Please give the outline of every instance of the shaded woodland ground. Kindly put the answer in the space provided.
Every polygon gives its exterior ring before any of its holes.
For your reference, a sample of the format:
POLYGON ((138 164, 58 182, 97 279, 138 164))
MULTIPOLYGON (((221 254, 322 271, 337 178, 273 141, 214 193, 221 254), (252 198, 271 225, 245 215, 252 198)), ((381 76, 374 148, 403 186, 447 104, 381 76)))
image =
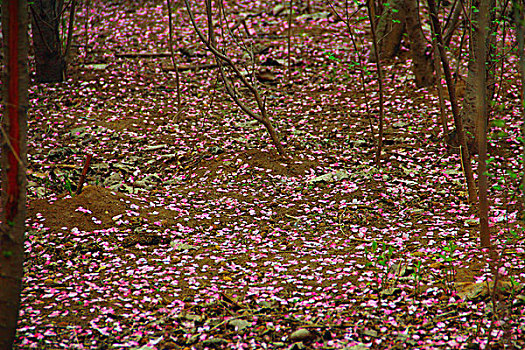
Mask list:
MULTIPOLYGON (((29 126, 29 207, 24 287, 17 343, 18 349, 202 349, 206 348, 247 349, 485 348, 488 341, 495 348, 525 348, 525 244, 519 204, 508 193, 515 186, 505 171, 519 172, 520 94, 514 56, 505 57, 492 118, 504 120, 504 127, 490 127, 493 184, 502 177, 501 188, 491 188, 491 229, 496 250, 504 254, 495 261, 479 248, 477 219, 468 202, 458 151, 444 142, 438 126, 439 108, 436 88, 415 89, 405 48, 399 59, 385 63, 385 146, 381 166, 374 166, 375 140, 370 131, 370 119, 377 134, 378 98, 374 64, 359 65, 344 22, 339 21, 327 4, 313 4, 312 15, 296 13, 292 25, 292 83, 286 80, 286 16, 272 15, 273 3, 233 2, 228 5, 230 25, 245 17, 245 24, 236 29, 248 45, 262 47, 253 74, 290 158, 280 158, 263 127, 244 116, 225 93, 216 69, 204 66, 215 62, 195 36, 183 8, 175 9, 176 60, 180 63, 183 111, 176 109, 176 87, 170 56, 134 57, 130 53, 167 53, 167 10, 164 2, 92 1, 89 17, 88 52, 84 49, 86 12, 79 12, 74 58, 65 83, 32 85, 29 126), (73 195, 87 153, 94 156, 82 194, 73 195), (366 97, 361 84, 359 69, 366 69, 366 97), (501 284, 494 290, 495 269, 501 284)), ((360 49, 366 57, 369 45, 367 20, 354 23, 360 49)), ((252 69, 250 61, 235 45, 230 51, 242 68, 252 69)))

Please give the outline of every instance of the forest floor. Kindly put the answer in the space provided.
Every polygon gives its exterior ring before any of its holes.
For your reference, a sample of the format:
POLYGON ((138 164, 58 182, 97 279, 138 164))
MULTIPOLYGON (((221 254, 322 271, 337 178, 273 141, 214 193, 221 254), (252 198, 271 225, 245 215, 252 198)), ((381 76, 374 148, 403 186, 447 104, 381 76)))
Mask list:
MULTIPOLYGON (((374 64, 367 62, 368 39, 366 20, 353 26, 363 60, 360 64, 348 37, 348 27, 332 13, 342 7, 314 6, 311 16, 297 9, 293 22, 291 82, 287 81, 286 16, 272 15, 273 3, 237 1, 227 7, 229 22, 241 24, 235 31, 249 47, 261 48, 254 64, 234 45, 228 50, 247 71, 269 76, 265 81, 253 80, 261 91, 274 124, 281 137, 289 158, 280 157, 263 127, 246 117, 225 93, 216 68, 203 66, 215 61, 198 42, 182 8, 175 9, 175 58, 185 70, 181 72, 182 110, 177 110, 175 77, 169 56, 137 57, 130 53, 167 53, 167 11, 163 2, 91 1, 88 36, 84 31, 85 9, 80 9, 75 35, 75 50, 66 83, 32 85, 29 125, 29 208, 24 285, 16 349, 286 349, 487 348, 525 348, 525 233, 519 205, 511 193, 515 183, 508 171, 519 172, 519 129, 522 122, 515 57, 507 57, 492 119, 504 120, 505 126, 491 124, 491 183, 500 180, 500 187, 491 187, 491 230, 495 256, 479 248, 478 221, 469 204, 458 151, 444 143, 439 125, 439 102, 436 88, 416 89, 405 48, 400 58, 385 64, 385 139, 381 165, 375 165, 379 99, 374 64), (79 196, 74 194, 87 154, 93 155, 85 186, 79 196), (360 69, 366 72, 363 86, 360 69)), ((244 101, 254 107, 250 93, 240 88, 244 101)))

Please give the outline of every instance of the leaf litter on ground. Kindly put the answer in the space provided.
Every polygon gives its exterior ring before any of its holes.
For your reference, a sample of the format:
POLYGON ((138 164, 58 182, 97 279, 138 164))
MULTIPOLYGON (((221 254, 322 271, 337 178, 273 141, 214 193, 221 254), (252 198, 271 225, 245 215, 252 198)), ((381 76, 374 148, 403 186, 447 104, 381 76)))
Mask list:
MULTIPOLYGON (((491 223, 498 251, 507 250, 499 270, 503 283, 495 304, 489 291, 494 288, 492 262, 479 247, 474 214, 469 210, 459 157, 433 138, 430 126, 439 112, 436 92, 414 89, 403 77, 411 62, 401 60, 389 68, 393 73, 386 83, 387 130, 383 163, 378 168, 373 165, 374 140, 370 139, 366 103, 377 109, 374 78, 368 77, 369 101, 363 100, 358 71, 348 69, 349 47, 345 25, 331 16, 304 16, 294 21, 293 85, 283 85, 287 66, 271 66, 278 86, 264 86, 267 103, 292 159, 280 159, 262 127, 250 123, 227 98, 213 70, 184 72, 181 79, 186 111, 178 115, 173 75, 160 67, 170 66, 169 58, 118 58, 117 53, 160 51, 167 42, 167 12, 163 2, 123 4, 94 1, 89 16, 89 54, 78 48, 79 62, 73 62, 67 83, 32 87, 29 138, 29 215, 25 249, 27 254, 17 348, 138 349, 230 348, 343 349, 386 348, 447 348, 484 347, 488 339, 524 347, 524 243, 516 203, 508 203, 505 190, 494 190, 491 223), (71 183, 73 191, 87 153, 96 154, 84 191, 78 197, 67 192, 64 184, 71 183), (521 235, 505 248, 509 225, 521 235)), ((229 19, 248 10, 259 14, 245 21, 252 36, 243 39, 271 48, 259 57, 260 62, 286 59, 284 31, 288 18, 272 15, 269 3, 238 1, 227 5, 229 19)), ((496 164, 518 170, 519 103, 510 100, 506 118, 510 129, 507 143, 496 140, 512 157, 495 156, 496 164)), ((177 48, 202 49, 180 8, 177 13, 177 48)), ((210 63, 211 56, 176 56, 193 64, 210 63)), ((76 35, 83 37, 85 14, 80 13, 76 35)), ((314 14, 330 11, 317 3, 314 14)))

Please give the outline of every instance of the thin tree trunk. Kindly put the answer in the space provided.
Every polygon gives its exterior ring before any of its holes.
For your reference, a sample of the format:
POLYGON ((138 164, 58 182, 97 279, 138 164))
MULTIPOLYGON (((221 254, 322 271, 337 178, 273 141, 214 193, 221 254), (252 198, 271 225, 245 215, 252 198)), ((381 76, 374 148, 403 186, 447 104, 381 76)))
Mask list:
MULTIPOLYGON (((479 153, 476 130, 477 116, 477 105, 483 102, 478 100, 482 98, 477 92, 475 87, 476 83, 477 69, 482 69, 486 71, 486 85, 491 89, 487 93, 491 98, 494 94, 494 80, 493 73, 489 72, 486 67, 492 66, 488 60, 490 59, 495 38, 491 30, 486 34, 484 45, 486 45, 486 60, 483 67, 476 65, 479 59, 477 56, 478 52, 474 49, 475 45, 481 32, 477 29, 481 14, 477 9, 482 0, 472 0, 471 15, 469 22, 471 26, 469 36, 469 51, 468 72, 466 80, 466 87, 461 112, 462 121, 469 136, 467 141, 471 147, 471 153, 479 153)), ((489 7, 493 8, 495 3, 494 0, 489 0, 489 7)), ((492 25, 489 21, 488 26, 492 25)))
POLYGON ((440 114, 440 122, 442 127, 443 137, 449 134, 447 115, 446 116, 445 109, 444 90, 442 82, 442 71, 440 63, 440 57, 439 48, 435 40, 432 41, 434 51, 433 58, 434 64, 434 68, 436 72, 436 85, 438 93, 439 100, 440 114))
POLYGON ((85 9, 85 17, 84 28, 85 40, 84 47, 85 53, 84 62, 87 62, 88 55, 89 51, 88 48, 89 36, 88 31, 89 33, 89 22, 90 8, 91 0, 87 0, 86 2, 85 9))
POLYGON ((171 60, 175 71, 176 82, 177 98, 177 105, 178 113, 181 113, 182 107, 182 103, 180 85, 180 73, 175 58, 173 44, 173 34, 172 19, 172 15, 171 0, 167 0, 168 17, 169 35, 169 47, 171 60))
POLYGON ((77 0, 72 0, 71 5, 67 35, 66 48, 64 54, 64 70, 66 70, 69 63, 71 47, 73 35, 73 32, 75 17, 76 6, 77 0))
POLYGON ((383 79, 381 65, 378 48, 376 32, 376 27, 374 19, 375 17, 375 5, 374 0, 368 0, 367 5, 371 26, 372 38, 375 55, 376 64, 377 68, 377 73, 379 89, 379 106, 380 110, 379 121, 379 132, 375 157, 375 164, 379 165, 381 158, 382 149, 383 143, 384 109, 383 79))
POLYGON ((287 82, 290 83, 291 81, 291 34, 292 26, 293 4, 293 0, 290 0, 289 5, 288 27, 287 32, 287 82))
POLYGON ((26 207, 26 147, 28 96, 28 32, 27 0, 11 0, 1 2, 4 58, 5 71, 2 75, 2 101, 3 108, 0 129, 0 176, 1 180, 0 221, 0 349, 11 349, 14 342, 20 304, 20 297, 22 286, 24 251, 24 238, 26 207))
POLYGON ((442 36, 440 23, 438 18, 435 0, 428 0, 430 18, 432 22, 432 28, 434 32, 435 39, 437 43, 447 86, 457 135, 461 147, 461 155, 463 168, 468 190, 469 201, 473 206, 477 201, 477 190, 474 180, 469 151, 466 140, 465 133, 459 110, 458 103, 456 98, 455 85, 452 76, 448 59, 444 51, 443 39, 442 36))
MULTIPOLYGON (((523 2, 517 0, 513 0, 513 6, 514 18, 516 25, 516 37, 518 45, 519 65, 518 69, 520 73, 521 83, 521 101, 523 112, 522 116, 525 118, 525 56, 524 51, 525 47, 524 43, 525 33, 525 22, 524 13, 525 11, 523 2)), ((525 119, 522 126, 522 142, 523 150, 521 155, 523 160, 522 167, 523 174, 520 185, 521 191, 522 213, 522 219, 525 220, 525 119)))
POLYGON ((486 45, 487 31, 489 24, 489 0, 481 0, 478 4, 477 11, 478 17, 477 26, 472 30, 476 31, 475 40, 470 43, 474 46, 471 52, 475 52, 475 69, 473 73, 474 91, 477 97, 475 106, 476 114, 476 135, 479 153, 478 162, 479 202, 478 213, 480 221, 480 238, 482 247, 490 247, 490 236, 488 218, 488 213, 489 209, 487 191, 488 193, 488 179, 486 174, 487 168, 487 122, 488 118, 487 97, 487 80, 485 64, 487 57, 487 49, 486 45))
POLYGON ((354 63, 358 65, 358 69, 360 74, 361 81, 362 91, 365 101, 366 112, 366 116, 369 122, 370 130, 370 139, 373 140, 374 138, 374 128, 371 116, 369 99, 366 81, 365 76, 365 71, 366 59, 362 57, 357 45, 354 33, 351 26, 350 21, 349 7, 348 0, 345 0, 345 17, 344 21, 346 25, 348 32, 349 38, 352 43, 356 57, 354 63))

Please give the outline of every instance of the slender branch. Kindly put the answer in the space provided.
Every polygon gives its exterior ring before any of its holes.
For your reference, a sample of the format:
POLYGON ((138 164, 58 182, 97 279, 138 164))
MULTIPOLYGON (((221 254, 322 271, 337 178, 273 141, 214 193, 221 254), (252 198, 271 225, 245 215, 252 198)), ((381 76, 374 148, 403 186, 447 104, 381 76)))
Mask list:
POLYGON ((85 35, 85 43, 84 47, 85 51, 85 61, 87 60, 88 52, 88 43, 89 37, 88 33, 89 27, 89 12, 91 1, 92 0, 87 0, 85 10, 86 14, 85 15, 84 29, 85 35))
POLYGON ((288 23, 287 38, 287 62, 288 66, 287 73, 287 80, 289 84, 291 80, 291 36, 292 22, 293 4, 293 0, 290 0, 289 9, 288 23))
POLYGON ((78 185, 77 186, 76 195, 79 195, 82 191, 87 173, 88 172, 91 161, 93 154, 91 154, 91 153, 87 155, 84 165, 83 170, 79 179, 78 185))
POLYGON ((180 79, 180 75, 175 58, 173 45, 172 12, 171 4, 171 0, 167 0, 168 15, 169 35, 169 47, 171 60, 175 71, 176 82, 177 96, 177 108, 180 113, 181 110, 181 98, 180 79))
POLYGON ((382 72, 381 64, 379 56, 379 51, 377 43, 376 27, 375 22, 375 5, 374 0, 368 0, 367 5, 371 26, 372 38, 375 56, 377 71, 379 90, 379 106, 380 110, 379 121, 379 131, 378 140, 375 157, 375 162, 378 166, 380 162, 383 143, 384 109, 383 79, 382 72))
POLYGON ((46 47, 46 48, 49 52, 53 52, 53 50, 49 45, 49 44, 45 39, 45 37, 42 32, 42 28, 40 27, 40 23, 44 23, 49 26, 49 24, 45 21, 42 18, 34 9, 33 6, 29 6, 30 11, 32 15, 35 20, 33 21, 33 25, 35 25, 39 35, 42 37, 42 41, 46 47))
POLYGON ((358 49, 354 33, 350 24, 350 20, 359 10, 354 11, 350 16, 349 9, 349 5, 348 0, 345 0, 345 18, 341 17, 341 16, 336 10, 333 5, 330 1, 328 3, 336 17, 346 25, 348 33, 349 38, 356 54, 356 61, 353 62, 358 63, 358 70, 360 75, 361 81, 362 90, 364 97, 365 102, 366 116, 369 122, 370 130, 370 139, 374 139, 374 128, 371 116, 367 87, 366 88, 365 70, 364 68, 366 60, 362 58, 362 56, 359 49, 358 49))
MULTIPOLYGON (((253 85, 248 82, 248 81, 242 74, 230 58, 226 55, 217 50, 216 47, 212 46, 210 42, 206 39, 201 31, 198 27, 195 20, 194 15, 192 11, 188 0, 184 0, 190 19, 195 30, 200 40, 204 43, 208 50, 223 61, 229 64, 234 71, 237 76, 246 87, 255 95, 259 95, 258 92, 253 85)), ((257 101, 259 109, 262 107, 262 102, 257 101)))
POLYGON ((0 125, 0 131, 3 137, 5 144, 7 144, 8 147, 12 153, 18 163, 22 166, 23 164, 17 152, 10 141, 8 136, 2 125, 0 125))
POLYGON ((64 65, 66 70, 69 62, 73 33, 75 16, 75 13, 77 1, 77 0, 72 0, 71 4, 71 8, 70 10, 68 27, 67 36, 66 46, 64 54, 64 65))
POLYGON ((461 155, 464 166, 464 173, 467 184, 469 198, 469 202, 473 205, 477 202, 477 191, 474 180, 468 147, 466 140, 463 124, 460 114, 453 80, 448 59, 444 50, 443 40, 441 32, 441 27, 437 15, 435 0, 428 0, 428 3, 430 11, 429 15, 432 23, 431 27, 434 32, 435 40, 437 40, 438 51, 440 55, 442 66, 444 72, 450 99, 451 107, 458 139, 461 146, 461 155))
POLYGON ((449 45, 454 33, 458 26, 459 20, 462 10, 462 9, 458 3, 458 0, 455 0, 454 4, 453 4, 448 17, 445 24, 443 28, 443 39, 445 46, 449 46, 449 45))
POLYGON ((184 0, 189 17, 192 24, 197 35, 207 48, 215 57, 221 71, 221 76, 225 84, 228 93, 239 107, 249 116, 263 124, 270 135, 272 142, 281 156, 286 158, 286 152, 280 142, 279 138, 266 113, 265 105, 258 91, 242 74, 231 58, 218 50, 215 44, 211 14, 211 4, 210 0, 206 0, 208 22, 209 38, 207 39, 197 25, 195 18, 188 0, 184 0), (233 87, 229 85, 228 81, 223 71, 223 64, 228 64, 234 72, 237 77, 241 82, 253 95, 260 113, 260 115, 254 112, 243 103, 239 99, 233 87))
MULTIPOLYGON (((439 60, 440 55, 438 46, 436 40, 432 40, 432 44, 434 52, 433 53, 433 59, 434 67, 436 74, 436 84, 438 93, 440 113, 440 120, 442 127, 442 133, 445 138, 449 133, 447 117, 445 113, 444 89, 442 83, 442 73, 441 66, 439 60)), ((435 32, 435 29, 432 30, 435 32)))
MULTIPOLYGON (((524 112, 522 116, 525 116, 525 56, 524 51, 525 45, 524 41, 525 33, 525 29, 524 6, 523 2, 515 0, 513 4, 514 19, 516 24, 516 38, 518 46, 518 58, 519 56, 518 70, 520 74, 521 86, 521 105, 524 112)), ((525 121, 523 122, 522 129, 522 141, 521 139, 522 147, 522 169, 523 173, 521 183, 518 187, 518 192, 521 188, 522 212, 525 213, 525 121)), ((522 220, 525 220, 525 214, 523 214, 522 220)))

